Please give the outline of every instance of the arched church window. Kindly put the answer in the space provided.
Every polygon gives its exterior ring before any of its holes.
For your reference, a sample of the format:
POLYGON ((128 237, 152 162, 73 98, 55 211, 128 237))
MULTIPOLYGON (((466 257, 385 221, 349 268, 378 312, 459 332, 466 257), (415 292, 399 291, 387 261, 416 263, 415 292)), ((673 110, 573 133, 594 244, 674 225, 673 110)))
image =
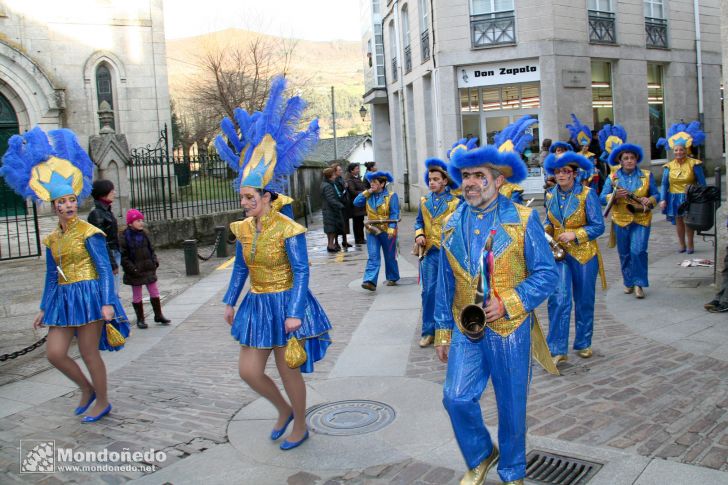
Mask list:
MULTIPOLYGON (((96 74, 97 100, 99 108, 104 101, 106 101, 113 112, 114 106, 111 72, 106 64, 101 64, 97 67, 96 74)), ((110 125, 113 129, 116 129, 114 120, 112 117, 110 125)), ((104 125, 99 121, 100 129, 104 125)))

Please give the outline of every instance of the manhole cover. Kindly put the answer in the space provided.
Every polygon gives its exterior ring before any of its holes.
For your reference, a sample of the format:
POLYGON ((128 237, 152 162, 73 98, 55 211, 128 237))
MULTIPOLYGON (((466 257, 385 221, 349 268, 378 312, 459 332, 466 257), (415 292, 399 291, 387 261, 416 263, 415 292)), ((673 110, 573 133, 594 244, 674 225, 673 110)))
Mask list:
POLYGON ((602 467, 602 464, 553 453, 546 452, 538 450, 534 450, 527 454, 527 466, 526 477, 531 481, 542 484, 559 485, 583 485, 590 481, 602 467))
POLYGON ((384 403, 367 400, 348 400, 322 404, 311 408, 307 412, 306 419, 309 429, 316 433, 337 436, 347 436, 364 434, 380 430, 388 425, 395 419, 396 413, 392 407, 384 403))

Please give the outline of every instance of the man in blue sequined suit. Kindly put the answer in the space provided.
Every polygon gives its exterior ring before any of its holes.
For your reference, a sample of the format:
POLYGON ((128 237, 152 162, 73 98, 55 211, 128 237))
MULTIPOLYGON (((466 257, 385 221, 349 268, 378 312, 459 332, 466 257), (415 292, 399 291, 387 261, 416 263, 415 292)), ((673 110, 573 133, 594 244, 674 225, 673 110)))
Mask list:
POLYGON ((552 292, 558 277, 554 260, 537 213, 532 209, 515 204, 497 192, 505 180, 515 184, 525 178, 527 170, 519 156, 512 152, 499 153, 495 148, 488 146, 473 150, 457 150, 451 157, 450 174, 461 185, 466 203, 461 205, 451 217, 443 231, 437 301, 435 311, 436 331, 435 344, 439 359, 448 364, 443 403, 450 416, 456 439, 469 469, 461 484, 482 484, 490 468, 498 461, 498 475, 507 484, 522 484, 526 473, 526 407, 531 363, 533 312, 552 292), (485 247, 490 247, 493 255, 492 271, 486 277, 490 290, 484 310, 486 325, 483 338, 472 340, 463 334, 460 312, 466 305, 474 303, 482 252, 485 247), (479 401, 489 379, 492 379, 497 403, 500 453, 483 422, 479 401))
POLYGON ((433 343, 435 330, 434 311, 435 302, 437 295, 437 277, 440 255, 440 245, 442 229, 450 215, 457 209, 461 201, 449 191, 459 186, 449 178, 446 162, 435 158, 425 160, 425 182, 431 191, 428 195, 421 198, 417 218, 414 226, 415 230, 415 242, 420 251, 424 253, 420 263, 420 271, 422 307, 422 325, 421 338, 419 343, 420 347, 427 347, 433 343))
POLYGON ((365 176, 371 187, 358 195, 352 204, 357 207, 366 207, 368 223, 378 234, 373 234, 370 229, 367 239, 368 259, 363 279, 362 287, 375 292, 381 263, 380 249, 384 255, 385 271, 387 286, 394 286, 400 278, 397 260, 397 222, 400 217, 399 203, 397 194, 387 188, 387 183, 393 182, 393 177, 389 172, 382 171, 368 172, 365 176), (375 221, 389 221, 380 223, 375 221))
MULTIPOLYGON (((549 320, 548 346, 556 364, 567 360, 572 305, 575 309, 575 335, 573 347, 582 358, 589 358, 592 354, 592 340, 594 321, 595 288, 597 275, 603 272, 597 238, 604 233, 604 223, 599 199, 594 188, 576 182, 577 172, 591 173, 595 167, 585 156, 569 151, 560 157, 548 155, 543 166, 548 174, 555 176, 557 185, 546 193, 546 215, 545 228, 547 233, 565 249, 565 259, 557 263, 559 274, 559 284, 548 300, 549 320)), ((604 277, 602 283, 606 286, 604 277)))

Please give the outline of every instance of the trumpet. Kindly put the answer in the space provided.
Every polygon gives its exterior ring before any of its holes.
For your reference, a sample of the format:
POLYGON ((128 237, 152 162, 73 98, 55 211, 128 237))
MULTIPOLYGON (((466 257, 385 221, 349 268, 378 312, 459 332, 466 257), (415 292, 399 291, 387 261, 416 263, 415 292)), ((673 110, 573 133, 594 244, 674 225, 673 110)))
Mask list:
MULTIPOLYGON (((642 203, 638 197, 632 192, 624 190, 627 192, 626 198, 627 202, 626 209, 633 214, 638 213, 646 213, 650 211, 654 208, 651 203, 646 205, 642 203)), ((603 216, 607 217, 617 200, 616 193, 617 190, 621 189, 616 182, 614 186, 614 191, 607 205, 603 216)))
POLYGON ((549 233, 545 233, 546 238, 554 257, 557 262, 564 260, 566 257, 566 251, 562 245, 552 237, 549 233))
POLYGON ((363 224, 364 226, 371 235, 377 236, 385 232, 378 226, 382 224, 397 223, 402 219, 384 219, 382 220, 369 220, 363 224))

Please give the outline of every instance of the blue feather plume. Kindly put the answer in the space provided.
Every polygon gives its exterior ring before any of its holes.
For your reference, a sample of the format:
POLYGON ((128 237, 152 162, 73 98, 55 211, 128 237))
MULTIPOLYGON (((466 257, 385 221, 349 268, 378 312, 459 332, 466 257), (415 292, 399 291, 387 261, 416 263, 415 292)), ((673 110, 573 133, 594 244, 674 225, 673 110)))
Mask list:
POLYGON ((627 142, 627 132, 621 125, 617 125, 605 124, 602 129, 598 133, 598 137, 601 149, 606 151, 606 142, 610 136, 614 136, 622 140, 623 144, 627 142))
POLYGON ((513 151, 521 155, 533 140, 533 135, 529 132, 529 128, 533 125, 537 123, 537 120, 529 115, 525 115, 509 125, 502 131, 495 135, 494 140, 495 147, 500 148, 503 144, 510 140, 513 145, 513 151))
POLYGON ((591 133, 591 129, 586 125, 580 122, 580 120, 572 112, 571 116, 573 124, 567 124, 566 127, 569 130, 571 139, 579 144, 579 134, 582 134, 587 137, 590 142, 592 137, 591 133))

